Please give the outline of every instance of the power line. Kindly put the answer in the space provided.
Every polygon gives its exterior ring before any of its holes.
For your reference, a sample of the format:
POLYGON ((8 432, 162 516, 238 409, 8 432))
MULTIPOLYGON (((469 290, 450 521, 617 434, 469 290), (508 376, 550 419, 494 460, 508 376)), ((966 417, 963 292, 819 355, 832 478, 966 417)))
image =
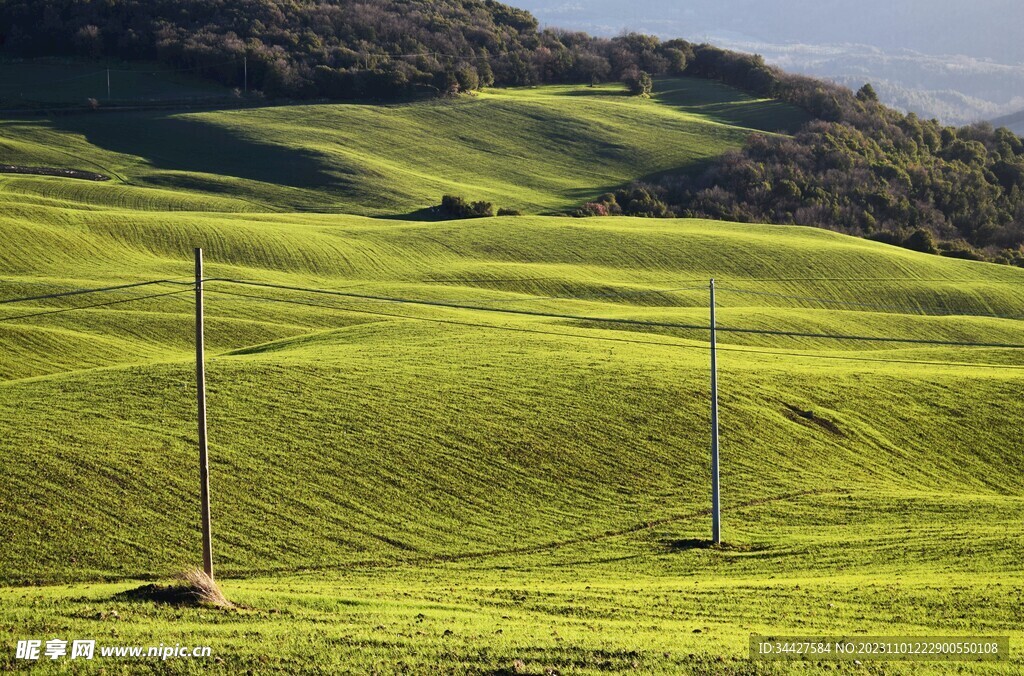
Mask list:
POLYGON ((264 297, 225 291, 206 290, 211 293, 261 301, 298 305, 332 310, 349 313, 426 322, 514 332, 586 339, 610 342, 640 344, 673 347, 684 349, 707 350, 707 347, 696 345, 685 345, 636 339, 616 338, 601 336, 589 336, 536 329, 503 326, 455 320, 420 317, 376 311, 364 310, 294 300, 264 297))
MULTIPOLYGON (((210 293, 252 300, 327 309, 342 312, 408 320, 495 330, 610 342, 646 345, 692 350, 707 351, 710 347, 701 345, 688 345, 638 339, 618 338, 503 326, 455 320, 420 317, 399 314, 357 309, 289 299, 271 298, 218 290, 207 290, 210 293)), ((930 361, 926 360, 893 359, 817 354, 799 352, 766 350, 738 347, 727 347, 717 346, 718 351, 762 355, 838 361, 845 361, 892 364, 1024 370, 1024 366, 983 363, 930 361)))
MULTIPOLYGON (((421 305, 447 308, 581 321, 622 324, 660 328, 708 331, 710 326, 618 318, 602 318, 535 311, 465 305, 441 301, 399 298, 266 283, 220 278, 206 281, 220 282, 308 293, 320 294, 391 303, 421 305)), ((980 347, 1010 349, 1024 349, 1024 344, 981 343, 888 337, 848 335, 776 330, 718 327, 718 331, 724 332, 763 335, 855 341, 900 343, 957 347, 980 347)))
POLYGON ((970 283, 1003 284, 1021 284, 1023 280, 985 279, 924 278, 903 276, 905 277, 866 277, 862 278, 852 277, 751 277, 735 278, 721 277, 728 282, 740 283, 745 282, 824 282, 846 284, 906 282, 933 283, 946 283, 965 284, 970 283))
POLYGON ((6 304, 33 301, 59 298, 71 296, 107 292, 160 284, 185 284, 181 282, 170 279, 164 280, 158 280, 98 288, 76 289, 65 292, 35 296, 15 298, 0 300, 0 304, 6 304))
POLYGON ((945 309, 941 310, 928 307, 910 308, 903 306, 891 306, 821 298, 805 296, 782 294, 770 292, 746 290, 726 287, 724 290, 728 293, 734 293, 814 302, 854 307, 898 311, 909 314, 922 314, 926 316, 952 316, 981 317, 1014 320, 1024 320, 1024 316, 1007 316, 992 314, 955 313, 945 309), (915 313, 909 311, 913 309, 924 311, 915 313))
POLYGON ((524 298, 465 298, 431 299, 435 302, 455 303, 466 302, 497 303, 510 303, 547 300, 576 300, 585 301, 602 298, 613 298, 634 296, 660 295, 688 291, 707 291, 707 286, 696 286, 692 287, 681 287, 665 289, 637 290, 624 290, 613 292, 582 295, 562 295, 540 296, 530 295, 524 298))
MULTIPOLYGON (((942 317, 950 316, 979 317, 1014 320, 1024 320, 1024 316, 1007 316, 991 314, 956 313, 951 311, 925 307, 911 308, 899 306, 889 306, 804 296, 800 296, 747 290, 724 287, 725 292, 732 293, 766 296, 864 308, 898 311, 907 314, 942 317)), ((615 298, 633 296, 661 295, 689 291, 707 291, 707 285, 660 289, 626 290, 604 293, 577 295, 530 296, 526 298, 507 298, 503 299, 477 298, 432 299, 438 302, 464 302, 509 303, 538 300, 579 300, 584 301, 602 298, 615 298)), ((426 280, 432 283, 454 283, 464 280, 426 280)), ((509 281, 558 281, 557 280, 511 280, 509 281)), ((719 291, 724 289, 719 284, 719 291)))
POLYGON ((761 350, 748 348, 724 347, 718 346, 718 351, 722 351, 775 356, 787 356, 801 358, 876 363, 917 365, 980 368, 1019 370, 1024 370, 1024 366, 967 362, 945 362, 922 360, 880 358, 814 354, 785 351, 779 351, 761 350))
POLYGON ((181 290, 159 294, 155 294, 88 305, 72 307, 8 317, 0 318, 0 322, 7 322, 49 315, 59 314, 81 310, 110 306, 125 303, 169 296, 185 293, 189 293, 192 289, 185 289, 181 290))
MULTIPOLYGON (((447 308, 602 323, 608 323, 688 330, 708 330, 709 326, 617 318, 605 318, 514 309, 471 306, 448 301, 399 298, 304 287, 274 284, 224 278, 205 280, 211 282, 220 282, 299 292, 321 294, 362 300, 443 307, 447 308)), ((877 342, 888 342, 959 347, 982 347, 1004 349, 1024 349, 1024 345, 1000 343, 980 343, 974 342, 818 333, 779 330, 718 327, 719 331, 745 334, 877 342)), ((0 304, 52 299, 78 295, 109 292, 160 284, 189 285, 173 279, 165 279, 106 287, 86 289, 77 289, 65 292, 1 300, 0 304)), ((75 308, 67 308, 5 318, 0 321, 9 321, 96 307, 102 307, 119 303, 171 295, 180 292, 173 292, 112 302, 101 303, 75 308)), ((635 291, 640 294, 695 290, 700 287, 682 287, 655 291, 635 291)), ((579 296, 552 296, 548 299, 587 299, 579 296)), ((481 302, 506 302, 504 298, 481 302)), ((538 299, 508 299, 513 301, 538 299)), ((328 307, 315 304, 306 304, 319 307, 328 307)), ((782 354, 775 351, 765 354, 782 354)), ((912 360, 900 363, 917 363, 912 360)), ((399 317, 409 318, 402 315, 393 315, 399 317)))
POLYGON ((874 342, 884 342, 957 347, 978 347, 1008 349, 1024 349, 1024 344, 992 343, 980 343, 957 341, 948 341, 929 339, 920 339, 832 334, 825 334, 805 332, 778 330, 717 327, 718 331, 734 333, 827 339, 874 342))

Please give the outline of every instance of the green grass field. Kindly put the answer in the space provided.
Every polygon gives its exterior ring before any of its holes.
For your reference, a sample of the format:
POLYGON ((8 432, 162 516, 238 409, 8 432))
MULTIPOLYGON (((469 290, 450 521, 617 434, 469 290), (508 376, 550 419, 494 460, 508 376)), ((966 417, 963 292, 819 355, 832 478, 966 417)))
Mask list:
POLYGON ((438 204, 443 193, 451 193, 536 213, 564 212, 636 178, 693 166, 739 146, 753 130, 788 130, 804 119, 799 111, 777 102, 755 100, 706 80, 665 81, 664 94, 650 101, 629 97, 618 86, 584 87, 573 86, 494 91, 455 100, 388 105, 300 105, 202 112, 90 113, 0 122, 0 155, 10 164, 67 166, 105 173, 117 179, 109 184, 54 183, 33 177, 4 177, 1 184, 7 192, 79 203, 133 208, 229 211, 326 211, 377 216, 401 216, 438 204))
MULTIPOLYGON (((95 295, 0 305, 0 439, 5 471, 0 497, 1 668, 24 668, 13 652, 18 638, 95 638, 102 643, 211 645, 214 658, 162 663, 161 670, 354 673, 789 673, 788 665, 748 660, 749 634, 1010 635, 1014 653, 1008 664, 810 664, 798 671, 1019 673, 1024 567, 1023 351, 1024 270, 931 256, 809 228, 616 218, 582 220, 548 215, 635 177, 697 162, 739 144, 751 128, 785 130, 797 117, 712 84, 662 82, 652 101, 629 100, 608 88, 552 88, 491 92, 471 100, 388 106, 309 106, 166 115, 133 113, 4 122, 0 162, 55 165, 64 156, 117 177, 110 185, 20 175, 0 178, 0 299, 151 280, 168 283, 95 295), (215 552, 218 577, 238 609, 184 608, 127 600, 116 594, 197 565, 199 554, 190 274, 192 246, 207 251, 207 293, 208 388, 215 552), (709 548, 708 278, 718 280, 724 548, 709 548), (526 209, 528 216, 455 222, 421 222, 400 218, 437 202, 444 191, 526 209), (180 293, 73 312, 24 317, 65 307, 180 293), (224 281, 338 290, 330 296, 224 281)), ((112 659, 88 665, 112 673, 141 670, 139 662, 112 659)), ((41 665, 44 671, 77 667, 67 660, 41 665)))

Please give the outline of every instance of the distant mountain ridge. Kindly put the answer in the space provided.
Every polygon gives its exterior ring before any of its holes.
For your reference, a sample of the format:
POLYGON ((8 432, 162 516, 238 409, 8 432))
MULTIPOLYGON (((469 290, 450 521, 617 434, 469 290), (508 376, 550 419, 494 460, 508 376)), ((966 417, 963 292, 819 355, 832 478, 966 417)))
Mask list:
POLYGON ((783 0, 771 3, 755 3, 744 0, 694 0, 685 4, 663 0, 635 0, 626 6, 616 0, 576 0, 553 4, 538 0, 513 0, 513 4, 532 11, 543 23, 614 36, 625 30, 713 43, 726 48, 763 55, 767 62, 791 72, 828 78, 855 89, 870 80, 886 104, 949 124, 960 125, 1002 116, 1024 108, 1024 43, 1017 38, 1017 27, 1024 24, 1024 4, 992 0, 974 3, 948 1, 941 3, 902 0, 855 3, 828 1, 783 0))
POLYGON ((1019 36, 1019 28, 1024 22, 1024 5, 1014 0, 977 0, 973 2, 936 2, 932 0, 865 0, 858 2, 843 0, 779 0, 769 3, 746 0, 633 0, 627 5, 618 0, 565 0, 553 3, 546 0, 512 0, 512 4, 530 11, 544 24, 570 27, 613 36, 624 29, 698 40, 719 36, 771 44, 870 44, 885 51, 912 50, 928 54, 962 54, 1008 64, 1024 64, 1024 43, 1019 36))
POLYGON ((996 126, 1004 126, 1010 129, 1019 135, 1024 136, 1024 110, 993 120, 992 124, 996 126))

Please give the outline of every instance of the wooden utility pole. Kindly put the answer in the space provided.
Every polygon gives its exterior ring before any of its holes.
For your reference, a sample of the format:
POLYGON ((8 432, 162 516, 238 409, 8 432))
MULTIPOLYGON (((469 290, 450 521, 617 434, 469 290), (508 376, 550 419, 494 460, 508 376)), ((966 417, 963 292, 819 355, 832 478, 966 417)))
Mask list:
POLYGON ((710 279, 710 337, 711 359, 711 469, 712 491, 712 526, 713 544, 721 544, 720 499, 719 466, 718 386, 717 377, 716 321, 715 310, 715 288, 714 279, 710 279))
POLYGON ((200 483, 201 508, 202 514, 203 557, 204 571, 212 580, 213 572, 212 543, 207 434, 204 347, 203 271, 203 257, 201 248, 195 248, 195 285, 196 301, 195 308, 196 330, 196 365, 200 483))

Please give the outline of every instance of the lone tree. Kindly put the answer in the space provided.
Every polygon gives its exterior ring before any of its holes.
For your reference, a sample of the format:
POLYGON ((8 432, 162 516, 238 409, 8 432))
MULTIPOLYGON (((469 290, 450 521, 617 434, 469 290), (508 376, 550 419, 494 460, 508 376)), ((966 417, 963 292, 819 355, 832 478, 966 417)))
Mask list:
POLYGON ((870 83, 866 83, 856 94, 857 99, 864 102, 878 102, 879 100, 877 93, 870 83))
POLYGON ((494 215, 494 208, 492 203, 484 201, 469 202, 461 196, 444 195, 440 206, 440 210, 443 214, 452 218, 471 218, 490 217, 494 215))
POLYGON ((653 90, 653 82, 650 74, 634 67, 627 70, 622 79, 631 94, 636 96, 649 97, 653 90))
POLYGON ((935 242, 933 234, 929 231, 922 228, 918 228, 906 238, 903 243, 904 247, 912 250, 931 254, 935 254, 939 252, 935 242))

